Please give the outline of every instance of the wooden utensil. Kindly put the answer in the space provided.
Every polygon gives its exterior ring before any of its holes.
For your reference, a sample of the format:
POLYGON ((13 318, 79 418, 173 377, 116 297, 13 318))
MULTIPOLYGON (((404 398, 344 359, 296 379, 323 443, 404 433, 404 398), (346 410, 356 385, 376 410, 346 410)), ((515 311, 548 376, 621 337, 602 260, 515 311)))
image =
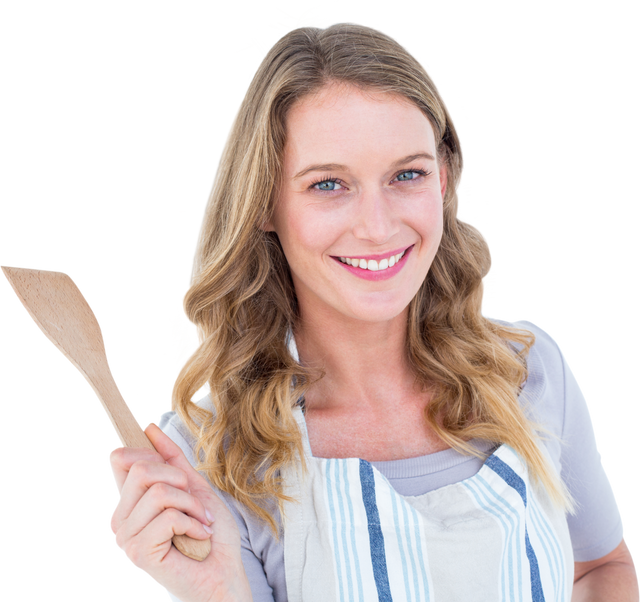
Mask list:
MULTIPOLYGON (((70 277, 64 273, 48 271, 6 267, 2 266, 3 271, 28 312, 44 333, 87 379, 105 408, 124 446, 155 449, 132 415, 119 392, 109 369, 100 328, 90 307, 70 277)), ((203 560, 209 554, 211 547, 210 540, 196 540, 184 535, 175 535, 172 540, 174 546, 185 555, 196 560, 203 560)))

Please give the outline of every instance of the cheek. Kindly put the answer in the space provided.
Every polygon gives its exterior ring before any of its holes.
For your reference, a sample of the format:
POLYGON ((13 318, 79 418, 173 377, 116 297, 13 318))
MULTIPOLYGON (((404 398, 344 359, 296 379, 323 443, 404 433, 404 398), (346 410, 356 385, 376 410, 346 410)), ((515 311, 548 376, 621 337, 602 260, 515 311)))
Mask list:
POLYGON ((412 208, 412 210, 405 214, 405 218, 410 225, 428 242, 440 240, 443 228, 443 204, 440 196, 431 195, 422 199, 420 203, 412 208))
POLYGON ((331 245, 337 240, 341 225, 340 220, 334 215, 329 215, 320 211, 315 211, 310 207, 303 208, 297 211, 292 211, 287 214, 286 221, 280 223, 278 230, 282 246, 290 262, 297 262, 308 256, 317 257, 330 250, 331 245))
POLYGON ((310 262, 310 257, 315 254, 315 247, 318 243, 317 239, 313 237, 313 229, 309 227, 308 220, 304 219, 303 216, 288 214, 285 220, 277 220, 275 224, 275 229, 286 258, 291 270, 294 274, 301 271, 305 271, 310 262))

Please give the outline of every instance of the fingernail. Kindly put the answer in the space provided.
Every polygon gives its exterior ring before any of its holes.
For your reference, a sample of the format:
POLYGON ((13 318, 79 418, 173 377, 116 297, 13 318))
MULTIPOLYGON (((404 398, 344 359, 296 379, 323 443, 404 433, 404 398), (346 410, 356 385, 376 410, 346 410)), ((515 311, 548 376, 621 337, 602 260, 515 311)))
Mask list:
POLYGON ((204 525, 202 525, 204 529, 208 534, 212 534, 212 530, 209 526, 202 524, 204 525))
POLYGON ((214 522, 214 519, 209 510, 205 508, 205 514, 210 523, 214 522))

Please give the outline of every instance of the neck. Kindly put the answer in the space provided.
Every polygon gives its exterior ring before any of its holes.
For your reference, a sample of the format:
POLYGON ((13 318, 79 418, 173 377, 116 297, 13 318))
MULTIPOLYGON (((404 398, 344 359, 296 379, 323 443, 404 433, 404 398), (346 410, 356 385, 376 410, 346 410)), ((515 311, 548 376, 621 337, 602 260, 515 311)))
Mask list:
POLYGON ((408 308, 393 319, 383 322, 370 322, 333 316, 324 316, 319 312, 301 312, 301 318, 296 326, 295 337, 301 362, 310 367, 321 369, 325 377, 310 386, 306 396, 307 408, 328 410, 338 409, 342 406, 378 408, 383 407, 390 409, 393 405, 392 400, 406 399, 415 393, 415 377, 407 361, 405 348, 408 308))

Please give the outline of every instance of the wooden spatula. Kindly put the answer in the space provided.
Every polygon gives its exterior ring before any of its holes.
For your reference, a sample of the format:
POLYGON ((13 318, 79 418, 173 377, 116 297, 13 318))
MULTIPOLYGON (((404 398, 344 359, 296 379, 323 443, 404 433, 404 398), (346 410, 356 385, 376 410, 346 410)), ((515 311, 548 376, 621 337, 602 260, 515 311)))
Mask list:
MULTIPOLYGON (((100 328, 94 314, 71 278, 64 273, 48 271, 3 267, 3 271, 28 312, 44 333, 87 379, 105 408, 123 444, 128 447, 143 447, 155 449, 134 418, 119 392, 109 369, 100 328)), ((209 554, 211 547, 210 540, 196 540, 184 535, 175 535, 172 540, 174 546, 185 555, 196 560, 203 560, 209 554)))

